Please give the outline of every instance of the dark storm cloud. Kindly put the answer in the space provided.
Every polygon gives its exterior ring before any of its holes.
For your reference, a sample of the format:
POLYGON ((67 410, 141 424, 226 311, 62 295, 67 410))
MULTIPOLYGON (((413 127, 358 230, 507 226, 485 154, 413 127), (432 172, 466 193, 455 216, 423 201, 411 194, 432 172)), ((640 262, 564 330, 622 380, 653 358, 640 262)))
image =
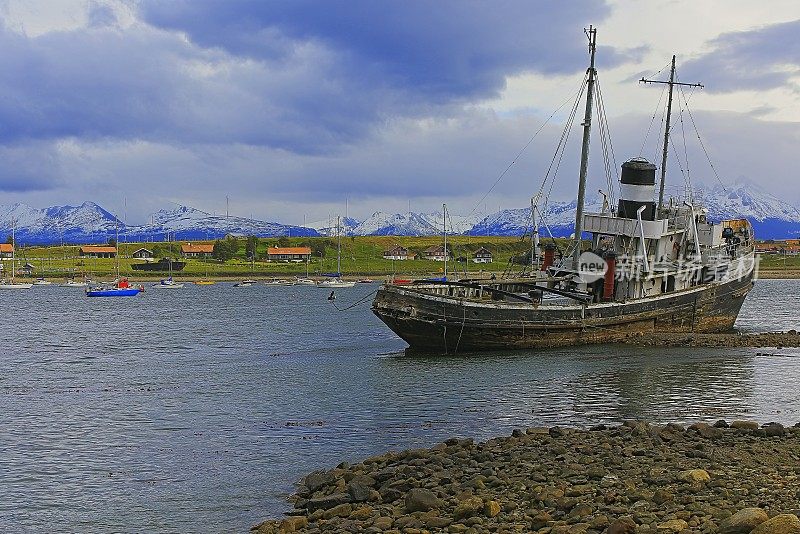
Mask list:
POLYGON ((13 193, 50 190, 61 182, 61 165, 56 148, 52 143, 38 142, 7 146, 0 145, 0 192, 13 193))
POLYGON ((684 81, 705 80, 707 90, 714 92, 730 92, 744 89, 761 90, 777 88, 789 84, 791 79, 800 73, 800 39, 796 38, 800 30, 800 20, 770 25, 753 30, 721 34, 710 42, 712 49, 704 55, 684 63, 679 69, 679 73, 684 81))
MULTIPOLYGON (((142 5, 142 16, 150 23, 163 28, 185 31, 193 41, 207 47, 220 47, 233 54, 268 60, 290 60, 296 43, 318 42, 337 53, 340 78, 361 87, 389 87, 432 103, 493 96, 504 86, 506 76, 526 71, 554 74, 572 73, 584 68, 587 47, 580 33, 582 26, 602 21, 611 11, 604 3, 569 0, 561 2, 508 0, 500 2, 406 0, 402 1, 345 0, 333 1, 293 0, 264 2, 259 0, 228 1, 224 0, 188 1, 146 2, 142 5)), ((607 48, 602 54, 607 64, 629 59, 626 55, 607 48)))

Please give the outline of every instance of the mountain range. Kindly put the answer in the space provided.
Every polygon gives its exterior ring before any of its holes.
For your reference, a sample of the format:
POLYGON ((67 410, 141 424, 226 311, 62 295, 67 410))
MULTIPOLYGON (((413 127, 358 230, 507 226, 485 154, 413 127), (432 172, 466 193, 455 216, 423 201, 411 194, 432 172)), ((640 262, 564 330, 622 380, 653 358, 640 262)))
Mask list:
MULTIPOLYGON (((135 241, 163 240, 169 235, 171 239, 184 241, 214 239, 229 235, 255 235, 261 237, 288 236, 336 236, 335 221, 322 221, 304 227, 231 216, 214 215, 194 208, 183 206, 168 210, 161 210, 152 215, 150 225, 127 225, 94 202, 85 202, 79 206, 59 206, 37 209, 24 204, 0 205, 0 234, 10 235, 13 225, 17 242, 28 244, 71 243, 102 243, 119 233, 120 240, 135 241)), ((696 190, 694 196, 703 202, 712 221, 745 216, 753 225, 759 239, 780 239, 800 236, 800 210, 795 206, 768 193, 753 184, 745 183, 726 187, 703 188, 696 190)), ((444 222, 441 212, 391 214, 378 211, 362 221, 347 217, 341 221, 341 235, 436 235, 442 232, 444 222)), ((521 235, 530 231, 531 219, 530 208, 501 210, 486 217, 447 215, 447 231, 456 234, 503 236, 521 235)), ((572 202, 550 202, 540 215, 541 234, 545 235, 549 232, 558 237, 569 236, 573 231, 576 205, 572 202)), ((588 197, 585 211, 601 211, 600 199, 588 197)))

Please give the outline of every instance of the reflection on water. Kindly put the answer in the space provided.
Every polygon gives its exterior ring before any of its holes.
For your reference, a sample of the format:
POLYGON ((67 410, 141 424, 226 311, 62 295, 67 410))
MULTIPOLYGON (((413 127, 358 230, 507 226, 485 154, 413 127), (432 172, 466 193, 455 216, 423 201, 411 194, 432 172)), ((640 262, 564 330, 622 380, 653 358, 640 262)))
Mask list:
MULTIPOLYGON (((150 291, 134 299, 88 299, 71 289, 45 287, 4 295, 6 339, 0 355, 0 529, 16 531, 52 523, 71 531, 142 531, 243 530, 264 517, 281 513, 293 484, 304 472, 391 449, 426 446, 456 434, 484 439, 519 427, 560 424, 581 426, 637 418, 666 422, 741 417, 788 422, 800 421, 800 397, 795 386, 800 375, 799 350, 654 348, 601 346, 541 351, 441 357, 405 356, 402 343, 363 306, 337 313, 319 289, 304 287, 256 287, 238 290, 222 284, 167 292, 150 291)), ((736 325, 748 331, 797 328, 800 282, 771 280, 758 282, 736 325)), ((374 290, 372 286, 339 291, 340 308, 374 290)))

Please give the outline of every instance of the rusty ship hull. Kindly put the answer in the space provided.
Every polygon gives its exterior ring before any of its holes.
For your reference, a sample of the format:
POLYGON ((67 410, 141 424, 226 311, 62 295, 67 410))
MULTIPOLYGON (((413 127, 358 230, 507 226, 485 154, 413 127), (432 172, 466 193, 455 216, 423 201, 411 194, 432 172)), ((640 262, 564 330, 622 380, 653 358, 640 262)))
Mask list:
MULTIPOLYGON (((448 288, 446 294, 431 294, 430 290, 411 286, 385 285, 378 291, 371 309, 388 327, 409 344, 412 350, 435 353, 450 353, 554 347, 595 343, 615 343, 634 333, 665 332, 721 333, 732 330, 742 305, 753 284, 753 271, 735 279, 696 286, 682 291, 671 292, 655 297, 629 301, 565 306, 537 306, 526 303, 476 301, 458 296, 458 288, 448 288)), ((506 285, 506 289, 514 291, 513 282, 506 285)))

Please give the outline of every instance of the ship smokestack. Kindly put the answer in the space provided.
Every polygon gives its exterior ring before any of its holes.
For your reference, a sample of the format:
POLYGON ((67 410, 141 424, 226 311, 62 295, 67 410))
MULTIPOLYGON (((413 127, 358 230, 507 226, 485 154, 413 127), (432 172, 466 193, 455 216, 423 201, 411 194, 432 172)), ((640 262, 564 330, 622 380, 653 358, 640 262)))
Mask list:
POLYGON ((643 220, 655 220, 655 209, 654 194, 656 166, 641 158, 636 158, 622 164, 620 195, 617 214, 621 218, 636 219, 639 208, 645 206, 642 216, 643 220))

